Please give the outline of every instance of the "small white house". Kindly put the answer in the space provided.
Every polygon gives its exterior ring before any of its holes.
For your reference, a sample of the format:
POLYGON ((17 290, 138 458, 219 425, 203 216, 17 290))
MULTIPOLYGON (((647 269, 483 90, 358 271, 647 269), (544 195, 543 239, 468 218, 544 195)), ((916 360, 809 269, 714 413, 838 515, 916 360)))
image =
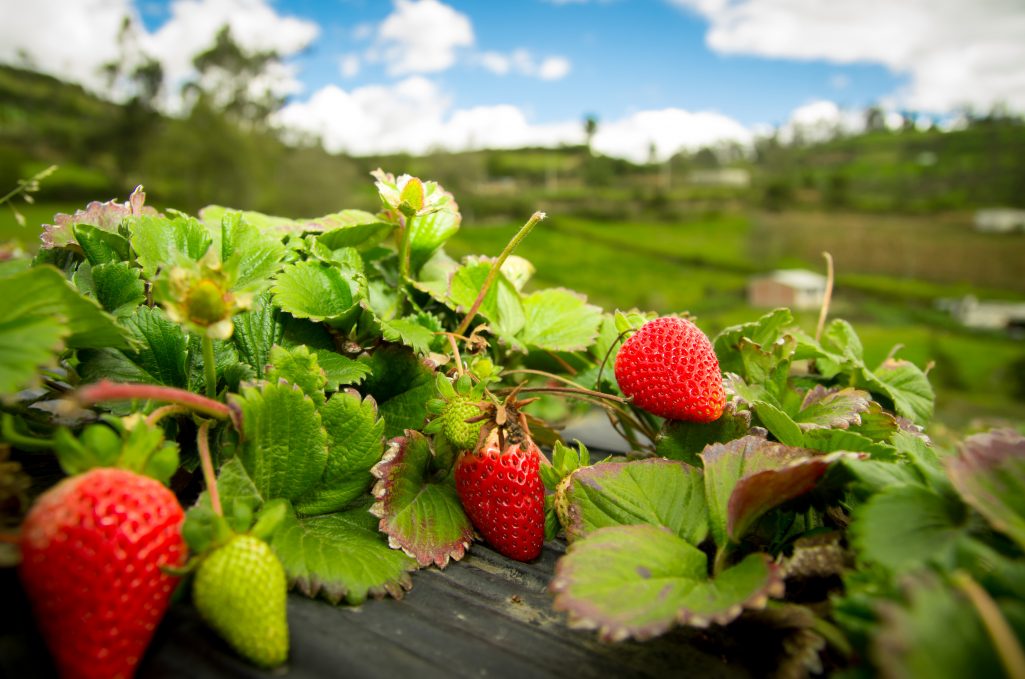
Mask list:
POLYGON ((812 310, 820 308, 824 299, 827 281, 825 276, 808 270, 793 269, 789 270, 777 270, 765 276, 754 278, 748 284, 748 301, 752 306, 765 308, 786 307, 797 310, 812 310))
POLYGON ((1004 330, 1016 335, 1025 329, 1025 302, 993 301, 981 301, 970 294, 958 300, 949 301, 942 305, 949 309, 954 317, 967 327, 983 329, 1004 330))
POLYGON ((1006 208, 979 209, 975 214, 973 222, 977 231, 989 233, 1012 233, 1018 231, 1025 232, 1025 210, 1006 208))

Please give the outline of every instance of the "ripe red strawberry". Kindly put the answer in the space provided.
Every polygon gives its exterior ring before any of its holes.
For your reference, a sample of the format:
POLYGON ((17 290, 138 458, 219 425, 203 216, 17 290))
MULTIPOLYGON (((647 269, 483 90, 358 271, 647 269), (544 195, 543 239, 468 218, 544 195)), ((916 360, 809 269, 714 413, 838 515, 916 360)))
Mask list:
POLYGON ((697 422, 710 422, 720 418, 725 404, 725 394, 717 358, 708 337, 689 320, 672 317, 661 317, 647 322, 622 345, 615 362, 615 375, 620 388, 638 407, 664 418, 697 422))
POLYGON ((20 576, 62 678, 131 678, 165 610, 178 578, 162 573, 161 566, 182 566, 186 552, 180 529, 185 515, 174 494, 155 480, 120 468, 97 468, 65 480, 41 496, 26 517, 20 539, 22 558, 20 576))
POLYGON ((491 436, 479 450, 464 452, 456 462, 455 472, 456 488, 462 504, 473 524, 488 544, 505 556, 520 561, 531 561, 540 555, 544 540, 545 506, 545 490, 538 471, 541 459, 541 452, 528 436, 515 443, 507 443, 504 449, 500 447, 497 436, 491 436))

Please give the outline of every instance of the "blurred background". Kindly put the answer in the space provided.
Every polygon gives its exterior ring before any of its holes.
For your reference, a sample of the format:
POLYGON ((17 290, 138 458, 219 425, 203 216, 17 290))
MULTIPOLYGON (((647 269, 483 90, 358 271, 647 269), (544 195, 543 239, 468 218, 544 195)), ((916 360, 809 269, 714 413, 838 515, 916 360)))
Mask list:
POLYGON ((125 199, 134 186, 144 184, 151 205, 193 212, 211 203, 293 217, 314 217, 347 208, 377 209, 370 169, 378 168, 438 180, 458 198, 464 227, 447 247, 452 254, 496 254, 524 220, 538 208, 551 216, 517 251, 537 265, 536 285, 573 287, 605 307, 693 313, 709 335, 775 306, 792 306, 810 331, 822 300, 825 250, 836 259, 837 285, 831 312, 856 324, 871 365, 896 351, 929 370, 938 392, 938 420, 959 430, 1025 420, 1025 5, 1015 0, 525 0, 497 3, 426 0, 40 0, 5 5, 0 23, 0 194, 51 165, 59 166, 28 202, 0 207, 0 237, 34 250, 41 225, 92 200, 125 199))

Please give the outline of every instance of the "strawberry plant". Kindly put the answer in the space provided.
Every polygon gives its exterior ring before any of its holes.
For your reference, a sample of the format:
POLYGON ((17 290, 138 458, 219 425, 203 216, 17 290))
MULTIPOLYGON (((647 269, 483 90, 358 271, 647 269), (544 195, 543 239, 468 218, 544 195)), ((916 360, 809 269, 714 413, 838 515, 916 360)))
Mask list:
MULTIPOLYGON (((125 202, 94 203, 43 228, 42 247, 33 259, 8 253, 0 260, 0 291, 8 309, 0 329, 0 391, 3 395, 0 506, 17 519, 52 475, 50 450, 70 478, 38 498, 20 528, 24 587, 81 607, 93 605, 80 587, 52 575, 36 552, 41 514, 78 506, 75 527, 110 507, 91 490, 73 502, 61 489, 87 483, 93 466, 122 464, 188 509, 170 539, 191 550, 146 567, 163 597, 180 577, 202 619, 240 655, 265 668, 286 662, 289 646, 284 589, 339 604, 406 595, 418 569, 454 567, 478 537, 511 559, 534 560, 548 538, 570 543, 551 577, 552 602, 572 626, 594 629, 604 640, 649 639, 677 626, 710 627, 740 636, 753 627, 778 639, 772 661, 784 675, 838 669, 952 677, 976 666, 1021 677, 1025 588, 1024 438, 1008 429, 972 437, 950 454, 925 435, 935 401, 926 371, 895 356, 870 367, 852 325, 836 319, 809 335, 785 308, 707 338, 696 319, 629 311, 604 312, 574 291, 533 287, 533 267, 513 250, 544 217, 535 213, 501 253, 454 260, 443 246, 462 226, 456 199, 435 182, 377 172, 380 211, 345 210, 316 219, 292 219, 210 206, 195 216, 149 207, 140 188, 125 202), (603 410, 632 449, 630 455, 591 462, 599 456, 559 438, 552 399, 603 410)), ((145 520, 117 513, 91 549, 102 554, 122 532, 145 533, 145 520)), ((58 640, 53 651, 62 668, 87 656, 80 646, 58 640)), ((156 611, 141 623, 151 633, 163 609, 127 590, 129 605, 156 611)), ((142 655, 148 636, 133 633, 132 659, 142 655)), ((107 492, 127 493, 133 484, 119 479, 107 492)), ((45 604, 39 610, 39 626, 49 628, 45 604)), ((95 634, 120 633, 104 621, 95 634)))

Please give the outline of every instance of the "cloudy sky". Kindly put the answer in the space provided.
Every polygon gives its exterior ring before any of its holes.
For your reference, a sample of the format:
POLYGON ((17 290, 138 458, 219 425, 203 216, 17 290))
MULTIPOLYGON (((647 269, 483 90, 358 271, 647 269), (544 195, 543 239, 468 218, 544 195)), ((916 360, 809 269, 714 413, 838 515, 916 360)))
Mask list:
MULTIPOLYGON (((118 32, 125 16, 132 18, 132 49, 159 59, 172 86, 191 77, 191 56, 210 45, 219 28, 229 23, 238 42, 251 49, 274 49, 286 57, 284 68, 268 76, 267 84, 290 98, 276 120, 282 127, 318 135, 330 150, 356 153, 579 143, 585 114, 599 118, 598 151, 643 161, 653 143, 660 157, 724 139, 744 142, 771 125, 858 123, 857 111, 871 104, 946 118, 964 106, 987 111, 996 103, 1025 112, 1025 3, 1020 0, 510 0, 37 0, 7 7, 0 28, 0 62, 28 65, 105 92, 99 66, 118 56, 118 32)), ((170 95, 164 105, 173 111, 178 102, 170 95)))

